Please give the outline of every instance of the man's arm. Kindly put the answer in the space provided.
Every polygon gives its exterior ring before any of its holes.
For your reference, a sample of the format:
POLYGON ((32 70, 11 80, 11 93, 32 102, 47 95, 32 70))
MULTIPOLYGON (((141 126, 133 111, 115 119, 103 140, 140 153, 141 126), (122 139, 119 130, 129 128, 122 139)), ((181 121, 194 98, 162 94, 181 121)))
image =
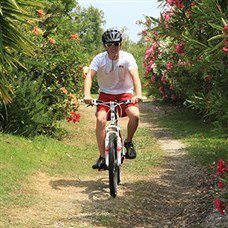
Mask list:
POLYGON ((84 100, 86 104, 90 104, 92 99, 91 94, 92 80, 95 75, 96 75, 96 71, 91 69, 89 69, 89 70, 84 81, 84 100))
POLYGON ((129 71, 129 72, 132 78, 135 92, 135 96, 132 99, 132 103, 136 103, 139 102, 140 99, 142 99, 142 90, 141 81, 139 77, 138 70, 137 68, 134 68, 129 71))

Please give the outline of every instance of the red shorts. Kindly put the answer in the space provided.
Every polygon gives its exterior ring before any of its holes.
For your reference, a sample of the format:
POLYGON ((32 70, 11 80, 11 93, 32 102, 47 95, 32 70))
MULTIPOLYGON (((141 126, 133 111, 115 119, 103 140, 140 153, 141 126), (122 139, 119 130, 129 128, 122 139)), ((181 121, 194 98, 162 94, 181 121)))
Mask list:
MULTIPOLYGON (((106 102, 113 101, 118 101, 131 99, 134 96, 130 93, 118 94, 108 94, 101 92, 98 99, 99 100, 106 102)), ((120 117, 124 117, 127 116, 126 111, 127 108, 131 106, 135 106, 138 107, 138 104, 129 104, 127 105, 123 104, 118 107, 118 113, 120 117)), ((105 111, 109 113, 110 114, 109 110, 110 108, 106 106, 100 105, 98 106, 97 107, 97 112, 101 111, 105 111)), ((110 120, 110 115, 108 115, 107 118, 107 120, 110 120)))

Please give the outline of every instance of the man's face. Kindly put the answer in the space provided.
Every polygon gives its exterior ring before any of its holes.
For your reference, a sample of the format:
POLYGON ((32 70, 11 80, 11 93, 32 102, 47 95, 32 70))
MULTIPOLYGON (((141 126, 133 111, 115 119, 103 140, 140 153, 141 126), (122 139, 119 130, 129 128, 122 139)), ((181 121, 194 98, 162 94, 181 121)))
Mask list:
POLYGON ((117 54, 119 52, 121 45, 121 43, 119 42, 115 42, 111 43, 106 43, 105 46, 107 51, 111 54, 117 54))

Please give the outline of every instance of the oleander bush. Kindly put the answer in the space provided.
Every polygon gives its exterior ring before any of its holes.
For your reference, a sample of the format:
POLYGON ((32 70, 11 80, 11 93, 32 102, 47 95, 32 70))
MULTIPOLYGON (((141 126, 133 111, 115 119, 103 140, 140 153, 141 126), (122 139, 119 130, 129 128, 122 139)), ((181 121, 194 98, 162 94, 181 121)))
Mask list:
POLYGON ((8 82, 13 91, 11 103, 5 104, 4 102, 0 103, 1 117, 0 128, 6 132, 10 132, 27 136, 33 136, 40 133, 51 134, 51 132, 56 131, 57 121, 69 117, 70 113, 76 113, 78 106, 78 99, 82 97, 84 76, 82 68, 90 63, 91 49, 97 51, 101 45, 101 41, 97 37, 101 37, 102 32, 101 25, 103 22, 103 15, 101 11, 92 7, 88 9, 81 8, 76 1, 70 0, 66 1, 60 0, 47 0, 42 7, 28 7, 24 8, 33 18, 33 23, 26 23, 20 22, 18 26, 27 39, 33 44, 33 50, 32 55, 28 56, 24 52, 20 53, 15 52, 11 53, 18 59, 14 65, 11 65, 9 72, 13 76, 8 82))
POLYGON ((228 21, 227 17, 228 9, 228 3, 224 0, 160 0, 163 11, 159 19, 147 16, 144 23, 145 27, 143 34, 147 44, 147 48, 145 56, 145 77, 147 80, 147 87, 150 95, 169 101, 175 102, 179 101, 196 110, 202 113, 203 119, 209 121, 214 121, 218 126, 228 128, 228 103, 227 99, 228 93, 227 87, 228 83, 227 73, 228 33, 228 21))

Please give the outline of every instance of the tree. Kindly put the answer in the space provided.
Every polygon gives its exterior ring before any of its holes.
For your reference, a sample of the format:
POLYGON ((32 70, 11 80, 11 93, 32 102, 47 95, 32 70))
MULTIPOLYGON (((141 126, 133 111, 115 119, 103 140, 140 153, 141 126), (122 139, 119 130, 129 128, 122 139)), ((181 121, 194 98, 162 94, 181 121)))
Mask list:
POLYGON ((11 101, 10 93, 13 93, 13 89, 9 82, 11 68, 15 67, 16 63, 22 66, 22 63, 17 60, 15 53, 20 52, 27 54, 31 54, 33 51, 33 46, 31 42, 24 36, 20 30, 21 24, 26 23, 31 19, 31 17, 25 7, 32 6, 30 5, 35 5, 35 1, 17 0, 19 1, 13 0, 0 0, 0 100, 5 103, 7 103, 11 101))

